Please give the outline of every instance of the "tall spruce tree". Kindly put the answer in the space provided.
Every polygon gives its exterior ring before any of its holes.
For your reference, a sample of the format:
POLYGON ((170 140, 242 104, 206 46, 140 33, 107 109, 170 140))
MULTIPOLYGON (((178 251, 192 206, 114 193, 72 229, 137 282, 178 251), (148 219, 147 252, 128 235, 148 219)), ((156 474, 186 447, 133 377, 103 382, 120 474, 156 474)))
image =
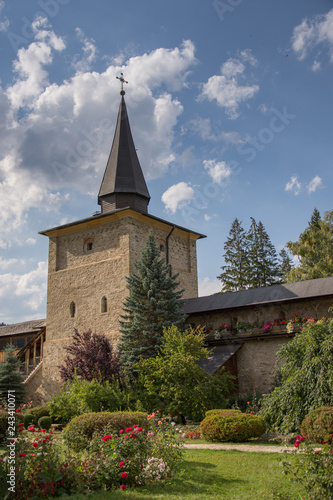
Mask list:
POLYGON ((225 265, 221 267, 222 273, 217 278, 222 281, 222 292, 228 292, 237 291, 245 289, 247 286, 248 260, 248 253, 246 233, 241 225, 241 222, 236 218, 232 223, 228 238, 224 245, 225 252, 223 256, 224 257, 225 265))
POLYGON ((15 349, 11 344, 5 348, 5 352, 4 361, 0 365, 0 399, 7 401, 9 392, 7 391, 12 391, 10 396, 15 396, 15 402, 17 405, 22 403, 24 401, 25 393, 25 387, 23 384, 24 379, 24 375, 20 371, 20 367, 21 363, 15 354, 15 349))
POLYGON ((287 279, 289 273, 293 267, 292 259, 290 257, 288 253, 284 247, 280 252, 279 255, 279 270, 280 282, 284 283, 288 280, 287 279))
POLYGON ((279 281, 279 269, 276 250, 269 237, 261 221, 257 224, 254 218, 252 216, 250 228, 247 234, 248 246, 249 271, 248 276, 248 286, 251 288, 257 288, 274 284, 279 281))
POLYGON ((121 355, 120 359, 122 366, 134 375, 136 373, 131 367, 142 358, 156 357, 163 342, 163 327, 167 328, 173 325, 182 328, 186 317, 182 313, 180 300, 184 291, 178 289, 179 285, 177 279, 178 275, 170 276, 170 268, 161 257, 152 231, 148 237, 146 245, 139 260, 135 264, 136 273, 132 273, 127 279, 127 287, 130 295, 125 299, 123 307, 124 314, 121 316, 120 325, 121 336, 119 340, 118 347, 121 355))

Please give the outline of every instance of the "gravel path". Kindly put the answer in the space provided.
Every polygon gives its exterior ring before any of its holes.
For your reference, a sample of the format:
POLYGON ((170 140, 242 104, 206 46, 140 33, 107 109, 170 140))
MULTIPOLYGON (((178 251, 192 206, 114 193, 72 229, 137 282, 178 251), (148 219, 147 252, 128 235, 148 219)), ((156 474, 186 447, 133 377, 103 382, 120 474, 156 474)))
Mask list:
POLYGON ((293 451, 294 447, 278 446, 264 446, 258 445, 220 444, 215 443, 209 444, 194 444, 184 444, 184 447, 190 449, 200 449, 223 450, 236 450, 244 452, 256 452, 277 453, 281 453, 286 450, 289 452, 293 451))

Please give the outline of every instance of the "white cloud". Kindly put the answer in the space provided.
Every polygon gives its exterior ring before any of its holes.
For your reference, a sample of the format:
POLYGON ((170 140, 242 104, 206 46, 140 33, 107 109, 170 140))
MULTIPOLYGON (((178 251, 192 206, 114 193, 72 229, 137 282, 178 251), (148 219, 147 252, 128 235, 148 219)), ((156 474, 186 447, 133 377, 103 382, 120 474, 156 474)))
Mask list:
POLYGON ((315 72, 319 70, 320 70, 321 66, 321 63, 319 61, 315 60, 313 63, 312 68, 313 71, 315 72))
POLYGON ((206 296, 221 292, 222 286, 220 281, 216 279, 213 279, 206 277, 202 279, 201 279, 198 284, 199 292, 199 296, 206 296))
POLYGON ((289 182, 286 184, 285 189, 287 191, 291 191, 296 195, 298 195, 300 193, 301 189, 301 184, 298 180, 298 177, 296 176, 292 176, 289 182))
POLYGON ((217 216, 217 214, 209 215, 210 214, 206 214, 205 213, 204 218, 207 222, 211 220, 212 218, 217 216))
POLYGON ((172 186, 166 190, 163 194, 161 199, 165 205, 166 210, 172 213, 176 213, 177 209, 182 207, 189 203, 194 197, 195 193, 193 188, 187 183, 183 182, 179 182, 179 183, 172 186))
POLYGON ((37 241, 36 240, 35 238, 31 238, 31 237, 27 239, 26 242, 27 245, 35 245, 37 241))
POLYGON ((315 176, 310 182, 307 186, 308 193, 310 194, 314 192, 319 188, 322 187, 322 180, 319 176, 315 176))
POLYGON ((241 81, 244 80, 244 75, 246 68, 246 64, 253 66, 257 65, 257 61, 248 49, 239 54, 238 58, 231 58, 221 66, 221 75, 215 75, 209 78, 207 82, 203 86, 199 99, 206 98, 211 101, 216 100, 219 106, 225 108, 227 114, 232 120, 239 116, 239 109, 240 104, 252 98, 259 91, 259 86, 255 84, 249 85, 242 85, 241 81))
POLYGON ((214 182, 219 185, 222 186, 223 182, 224 181, 229 178, 231 174, 231 170, 228 166, 226 162, 222 161, 218 162, 215 160, 204 160, 204 168, 207 169, 209 174, 213 181, 214 182))
MULTIPOLYGON (((67 57, 65 42, 55 34, 45 19, 39 18, 33 23, 34 37, 29 45, 18 50, 16 59, 13 64, 16 80, 4 89, 0 88, 0 111, 2 118, 0 128, 0 248, 8 246, 13 234, 23 227, 30 209, 45 210, 57 210, 68 196, 61 191, 72 188, 95 197, 111 146, 113 132, 119 105, 119 84, 116 79, 122 70, 131 87, 126 97, 132 132, 142 167, 147 180, 162 176, 175 160, 174 147, 174 129, 183 108, 179 100, 173 98, 165 89, 178 89, 185 85, 187 76, 192 66, 196 63, 194 44, 187 40, 179 47, 172 49, 161 48, 123 61, 122 67, 110 64, 104 72, 84 71, 82 67, 70 78, 62 83, 52 83, 49 72, 55 55, 67 57)), ((95 55, 92 41, 79 32, 89 64, 93 62, 95 55)))
MULTIPOLYGON (((333 9, 326 14, 316 16, 311 19, 304 19, 301 24, 295 27, 293 31, 292 42, 292 47, 299 60, 304 60, 308 53, 316 47, 322 45, 327 47, 329 52, 331 62, 333 62, 333 9)), ((312 69, 317 70, 319 66, 315 65, 312 69)))
POLYGON ((77 37, 82 44, 82 50, 83 54, 81 58, 78 54, 74 56, 74 59, 72 64, 76 71, 81 72, 88 71, 90 68, 92 63, 95 61, 97 53, 97 48, 93 39, 90 39, 84 35, 83 31, 79 28, 76 28, 77 37))
MULTIPOLYGON (((10 23, 7 17, 3 17, 5 18, 2 20, 0 20, 0 32, 6 32, 8 29, 10 23)), ((0 14, 5 5, 5 2, 2 0, 0 0, 0 14)))
POLYGON ((24 319, 29 319, 32 311, 38 312, 39 315, 45 316, 45 303, 47 275, 47 262, 39 262, 36 269, 22 275, 10 273, 0 275, 0 319, 6 323, 12 323, 17 322, 18 302, 20 306, 20 317, 24 319))

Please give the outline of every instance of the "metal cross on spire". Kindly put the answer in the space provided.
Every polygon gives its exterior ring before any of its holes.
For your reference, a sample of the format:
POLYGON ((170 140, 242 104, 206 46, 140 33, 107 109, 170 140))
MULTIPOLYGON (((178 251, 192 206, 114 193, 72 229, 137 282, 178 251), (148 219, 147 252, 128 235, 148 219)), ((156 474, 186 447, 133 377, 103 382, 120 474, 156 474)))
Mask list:
POLYGON ((116 76, 116 78, 120 80, 121 84, 121 89, 120 93, 121 95, 125 95, 125 92, 123 88, 123 84, 126 83, 128 84, 128 81, 125 80, 123 76, 123 74, 122 72, 120 77, 116 76))

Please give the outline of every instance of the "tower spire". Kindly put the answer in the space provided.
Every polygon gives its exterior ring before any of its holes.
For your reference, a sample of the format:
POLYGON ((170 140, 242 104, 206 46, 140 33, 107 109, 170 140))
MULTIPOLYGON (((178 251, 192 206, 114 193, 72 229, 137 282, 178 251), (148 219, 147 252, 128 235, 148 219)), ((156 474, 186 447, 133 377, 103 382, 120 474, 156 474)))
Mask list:
POLYGON ((146 213, 150 198, 149 193, 138 158, 131 132, 124 96, 123 84, 127 83, 122 72, 120 77, 115 77, 121 81, 121 98, 113 142, 101 185, 98 197, 98 204, 101 205, 101 213, 111 212, 115 210, 128 207, 141 212, 146 213))

